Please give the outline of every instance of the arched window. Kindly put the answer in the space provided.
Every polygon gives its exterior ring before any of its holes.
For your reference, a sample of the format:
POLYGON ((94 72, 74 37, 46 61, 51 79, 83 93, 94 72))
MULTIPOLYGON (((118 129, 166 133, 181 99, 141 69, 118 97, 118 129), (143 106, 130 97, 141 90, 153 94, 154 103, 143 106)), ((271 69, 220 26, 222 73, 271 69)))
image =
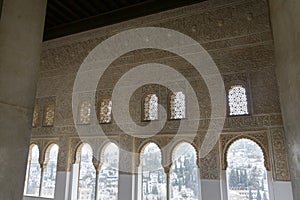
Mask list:
POLYGON ((171 95, 170 102, 170 118, 173 119, 181 119, 185 118, 185 94, 184 96, 183 92, 179 91, 180 92, 175 92, 171 95))
POLYGON ((103 163, 101 167, 101 170, 99 174, 98 185, 98 199, 101 200, 109 199, 110 200, 118 200, 118 191, 119 169, 119 150, 118 148, 115 144, 111 143, 106 146, 106 147, 103 153, 103 157, 102 158, 104 162, 103 163))
POLYGON ((229 115, 243 115, 248 114, 248 102, 247 97, 246 88, 241 85, 235 85, 231 87, 228 92, 228 99, 229 111, 230 111, 229 115))
POLYGON ((82 124, 89 124, 90 122, 91 106, 90 102, 88 101, 84 101, 80 104, 79 115, 79 123, 82 124))
POLYGON ((152 143, 149 143, 144 149, 142 155, 141 161, 142 177, 142 199, 145 200, 153 199, 154 200, 162 200, 166 199, 166 183, 166 176, 164 172, 163 168, 161 165, 161 152, 159 148, 156 144, 152 143))
POLYGON ((54 196, 56 179, 57 163, 59 146, 55 144, 49 146, 46 152, 45 158, 45 162, 44 162, 46 166, 43 172, 42 185, 41 195, 42 197, 53 198, 54 196))
POLYGON ((156 94, 151 94, 147 95, 144 101, 144 120, 157 120, 158 118, 158 98, 156 94))
POLYGON ((96 180, 95 182, 96 173, 92 160, 93 156, 93 152, 91 146, 87 144, 83 144, 80 154, 79 173, 79 179, 77 199, 80 200, 94 200, 95 198, 95 186, 96 180))
POLYGON ((112 103, 111 99, 107 98, 105 99, 103 99, 100 104, 100 111, 99 113, 100 123, 110 123, 111 121, 112 107, 112 103))
POLYGON ((39 149, 37 145, 31 145, 30 147, 28 159, 27 169, 25 185, 25 189, 24 194, 28 196, 39 196, 40 183, 41 175, 41 170, 39 160, 39 149))
POLYGON ((196 152, 192 145, 185 143, 180 143, 175 149, 173 153, 173 162, 171 170, 170 179, 170 200, 185 199, 189 199, 194 200, 199 199, 199 188, 198 177, 199 179, 198 173, 198 169, 196 163, 196 152))
POLYGON ((262 150, 259 145, 251 140, 247 139, 240 139, 233 143, 230 147, 227 154, 227 161, 228 165, 227 170, 227 180, 228 198, 229 200, 242 199, 269 200, 268 184, 267 173, 264 163, 264 158, 262 150))

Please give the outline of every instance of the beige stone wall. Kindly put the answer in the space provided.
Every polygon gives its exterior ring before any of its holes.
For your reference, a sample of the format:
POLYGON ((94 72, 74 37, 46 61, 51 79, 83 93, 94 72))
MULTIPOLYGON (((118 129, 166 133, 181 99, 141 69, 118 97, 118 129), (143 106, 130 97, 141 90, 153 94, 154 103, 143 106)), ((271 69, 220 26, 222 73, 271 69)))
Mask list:
POLYGON ((300 92, 299 88, 300 82, 300 36, 300 21, 299 23, 300 16, 299 12, 300 8, 300 2, 291 0, 270 0, 270 4, 271 18, 274 38, 276 57, 276 69, 279 85, 280 83, 280 95, 282 112, 288 147, 289 159, 293 185, 294 199, 300 199, 300 181, 299 177, 300 173, 300 125, 299 121, 300 115, 300 108, 299 104, 300 98, 300 92))
MULTIPOLYGON (((263 137, 266 141, 260 145, 265 151, 266 164, 267 168, 273 171, 275 180, 290 180, 289 174, 282 125, 281 114, 274 65, 274 49, 269 19, 268 5, 266 0, 210 0, 202 3, 136 19, 102 28, 66 37, 44 42, 41 63, 41 69, 36 98, 36 102, 39 108, 37 120, 37 124, 32 133, 32 141, 38 141, 42 146, 51 140, 58 141, 60 148, 58 167, 60 171, 70 170, 70 165, 74 160, 76 148, 80 141, 74 126, 72 111, 72 90, 77 71, 88 53, 102 41, 123 30, 139 27, 149 26, 170 28, 181 32, 195 39, 205 48, 215 61, 222 75, 226 88, 236 81, 244 81, 249 92, 250 115, 241 117, 227 117, 223 131, 223 136, 230 135, 229 139, 224 142, 223 137, 220 142, 207 157, 198 160, 201 171, 201 177, 205 179, 219 179, 219 174, 223 164, 218 162, 226 155, 226 146, 235 136, 252 138, 263 137), (50 101, 55 102, 55 112, 54 125, 49 127, 43 127, 44 106, 50 101)), ((193 142, 198 154, 209 123, 210 113, 210 100, 207 88, 201 76, 195 75, 195 69, 183 59, 165 51, 147 49, 135 51, 122 56, 113 62, 100 81, 98 87, 98 99, 111 95, 115 82, 128 70, 143 63, 155 62, 169 65, 182 73, 192 86, 197 95, 201 112, 201 118, 198 133, 193 142)), ((133 120, 140 125, 144 125, 148 122, 142 122, 142 98, 150 91, 157 93, 161 104, 167 108, 169 92, 165 87, 157 85, 148 85, 138 89, 131 98, 130 109, 133 120)), ((128 144, 130 150, 137 151, 146 140, 130 137, 125 137, 114 121, 102 126, 109 138, 124 146, 128 144)), ((180 121, 176 120, 168 120, 160 133, 147 140, 156 142, 162 146, 168 143, 178 128, 180 121)), ((87 131, 85 139, 90 142, 95 151, 95 155, 105 140, 97 136, 91 131, 87 131)), ((163 158, 169 158, 168 152, 164 153, 163 158)), ((187 84, 184 81, 178 84, 187 84)), ((186 130, 188 135, 190 130, 186 130)))

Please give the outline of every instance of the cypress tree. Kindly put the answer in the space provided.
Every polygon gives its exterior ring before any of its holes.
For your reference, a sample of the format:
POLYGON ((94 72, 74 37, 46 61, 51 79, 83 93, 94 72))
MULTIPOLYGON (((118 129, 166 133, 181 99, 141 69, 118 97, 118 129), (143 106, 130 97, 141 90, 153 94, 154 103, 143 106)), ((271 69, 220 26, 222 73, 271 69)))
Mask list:
POLYGON ((249 191, 249 200, 253 200, 252 192, 250 188, 249 191))
POLYGON ((257 195, 256 200, 262 200, 262 198, 259 190, 257 190, 257 195))

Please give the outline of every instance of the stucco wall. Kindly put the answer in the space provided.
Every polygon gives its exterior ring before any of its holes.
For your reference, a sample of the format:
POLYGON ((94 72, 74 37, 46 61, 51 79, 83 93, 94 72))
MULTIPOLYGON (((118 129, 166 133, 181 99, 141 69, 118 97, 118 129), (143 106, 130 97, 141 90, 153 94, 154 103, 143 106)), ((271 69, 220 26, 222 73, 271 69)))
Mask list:
POLYGON ((300 154, 300 125, 299 121, 300 117, 300 108, 299 104, 300 100, 300 25, 300 2, 296 0, 270 0, 271 18, 274 38, 276 57, 276 70, 279 84, 280 92, 281 105, 285 131, 286 132, 287 144, 289 155, 290 166, 293 183, 294 199, 300 199, 300 154))

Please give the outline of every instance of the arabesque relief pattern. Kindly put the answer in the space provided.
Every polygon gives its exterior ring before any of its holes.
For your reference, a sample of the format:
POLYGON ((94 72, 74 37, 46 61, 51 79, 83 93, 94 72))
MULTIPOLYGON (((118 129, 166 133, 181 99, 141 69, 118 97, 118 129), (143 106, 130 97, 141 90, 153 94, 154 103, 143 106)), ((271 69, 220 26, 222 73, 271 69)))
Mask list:
MULTIPOLYGON (((226 168, 226 150, 233 140, 244 137, 250 138, 259 143, 264 152, 267 170, 272 170, 274 180, 290 180, 288 169, 287 156, 284 139, 284 132, 282 128, 282 122, 276 77, 274 67, 274 48, 269 19, 268 3, 264 0, 228 0, 224 1, 210 0, 190 6, 156 14, 105 27, 79 34, 44 42, 41 58, 41 66, 40 77, 37 87, 36 104, 39 108, 38 114, 34 119, 31 141, 39 145, 41 156, 48 143, 54 142, 59 145, 58 171, 70 171, 72 166, 76 161, 76 150, 82 142, 90 143, 95 157, 101 159, 101 149, 109 140, 113 141, 125 151, 120 151, 120 161, 125 168, 134 171, 139 164, 139 157, 132 158, 125 152, 140 152, 145 144, 152 141, 156 143, 162 150, 162 163, 168 170, 172 157, 172 147, 188 138, 192 130, 185 130, 186 137, 173 141, 173 137, 177 132, 181 120, 167 120, 162 130, 154 136, 149 138, 141 138, 146 133, 139 133, 135 131, 134 125, 127 125, 132 132, 126 135, 114 121, 113 114, 108 124, 100 124, 105 133, 105 137, 97 135, 94 130, 97 116, 91 116, 91 125, 78 123, 78 113, 74 113, 77 120, 74 120, 72 110, 72 93, 74 81, 79 67, 90 51, 107 38, 125 29, 149 26, 171 28, 187 35, 199 42, 208 52, 215 62, 224 80, 226 90, 234 83, 242 83, 246 86, 249 103, 249 115, 243 116, 226 117, 223 132, 217 145, 206 157, 199 159, 200 149, 210 122, 211 102, 208 89, 203 79, 190 64, 180 57, 164 51, 150 49, 134 51, 120 57, 112 63, 98 84, 96 104, 100 104, 101 98, 110 98, 115 84, 124 73, 138 65, 151 62, 161 63, 172 67, 182 74, 187 80, 171 83, 180 85, 187 98, 188 94, 185 90, 186 84, 190 83, 199 99, 200 117, 198 133, 190 139, 197 152, 198 158, 197 163, 203 179, 219 179, 221 170, 226 168), (79 137, 74 123, 85 134, 79 137), (54 103, 48 108, 44 107, 50 102, 54 103), (169 148, 162 148, 170 143, 169 148)), ((149 94, 156 94, 161 105, 169 112, 170 92, 167 88, 158 85, 148 85, 138 89, 131 98, 129 109, 134 122, 138 125, 145 126, 148 122, 143 122, 143 99, 149 94)), ((189 120, 189 102, 186 102, 186 111, 185 120, 192 125, 195 121, 189 120)), ((96 165, 101 164, 101 160, 94 160, 96 165)), ((43 155, 39 160, 43 164, 43 155)), ((97 62, 97 57, 93 61, 97 62)))

